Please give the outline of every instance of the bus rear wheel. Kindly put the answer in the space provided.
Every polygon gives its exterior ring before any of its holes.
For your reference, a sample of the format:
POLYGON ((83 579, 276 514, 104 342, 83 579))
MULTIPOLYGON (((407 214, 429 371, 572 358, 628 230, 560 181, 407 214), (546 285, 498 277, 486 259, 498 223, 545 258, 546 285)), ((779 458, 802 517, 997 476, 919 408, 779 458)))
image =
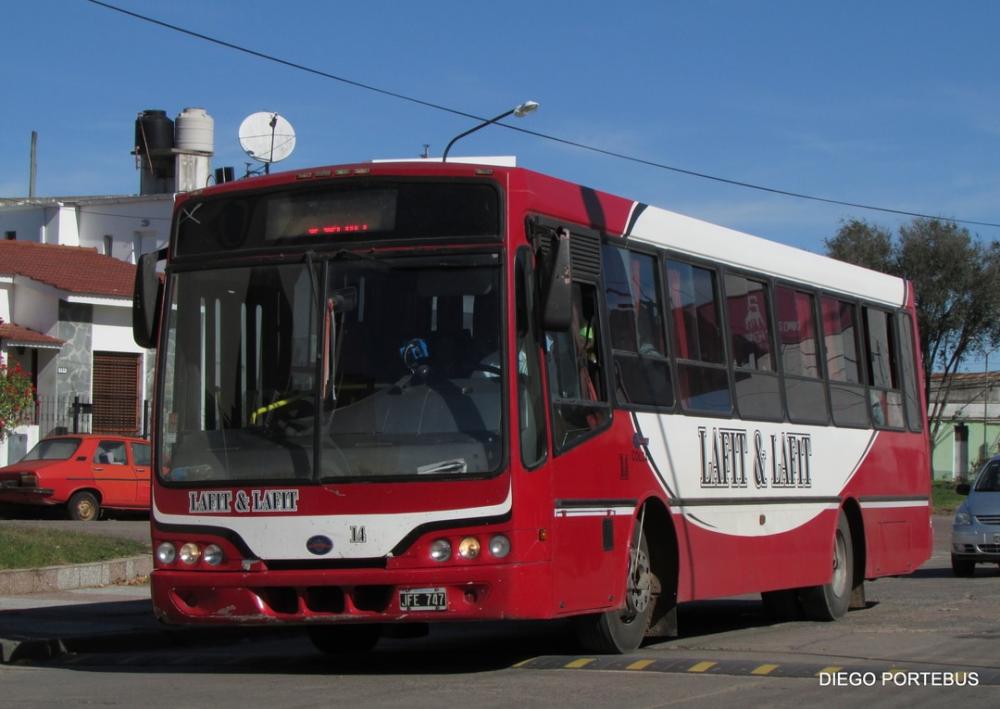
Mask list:
POLYGON ((308 635, 312 643, 320 652, 330 654, 364 653, 374 648, 380 638, 382 629, 379 624, 361 624, 357 625, 314 625, 307 628, 308 635))
POLYGON ((659 583, 652 569, 645 534, 640 533, 638 542, 630 545, 624 607, 603 613, 583 616, 576 620, 577 637, 583 647, 594 652, 609 654, 623 654, 633 651, 639 647, 649 627, 659 588, 659 583))
POLYGON ((851 531, 846 515, 841 511, 834 537, 832 565, 832 575, 830 581, 823 585, 806 588, 801 591, 802 608, 808 618, 813 620, 830 621, 843 617, 849 608, 854 581, 854 561, 851 531))

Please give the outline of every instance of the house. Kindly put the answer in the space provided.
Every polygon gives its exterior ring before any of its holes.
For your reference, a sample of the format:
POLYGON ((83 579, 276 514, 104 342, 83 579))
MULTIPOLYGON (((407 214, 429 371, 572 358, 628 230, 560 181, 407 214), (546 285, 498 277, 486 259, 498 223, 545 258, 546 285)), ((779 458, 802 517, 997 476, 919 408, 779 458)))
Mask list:
MULTIPOLYGON (((1000 372, 954 373, 952 383, 942 410, 941 424, 932 442, 933 450, 932 466, 934 479, 966 480, 987 458, 1000 453, 1000 372)), ((931 380, 931 402, 944 382, 943 375, 934 374, 931 380)))
POLYGON ((0 199, 0 238, 6 241, 18 241, 94 248, 100 253, 135 264, 141 254, 160 248, 166 244, 174 195, 170 193, 129 196, 60 197, 37 199, 0 199))
POLYGON ((0 356, 9 364, 19 364, 32 378, 38 402, 28 425, 21 426, 0 447, 0 464, 16 461, 39 438, 56 429, 74 430, 81 412, 92 413, 82 430, 101 432, 141 433, 153 361, 151 355, 135 344, 131 331, 132 291, 135 265, 101 253, 95 248, 3 239, 0 244, 0 356))
MULTIPOLYGON (((152 356, 134 344, 131 332, 131 293, 138 256, 167 246, 175 193, 201 188, 210 182, 215 122, 202 108, 184 108, 173 121, 161 110, 146 110, 137 115, 132 153, 140 178, 140 195, 0 199, 0 320, 0 359, 19 364, 31 374, 38 400, 30 425, 20 427, 0 448, 0 465, 17 460, 31 444, 54 429, 89 430, 96 432, 143 433, 151 383, 152 356)), ((216 170, 215 181, 231 179, 232 168, 216 170)))

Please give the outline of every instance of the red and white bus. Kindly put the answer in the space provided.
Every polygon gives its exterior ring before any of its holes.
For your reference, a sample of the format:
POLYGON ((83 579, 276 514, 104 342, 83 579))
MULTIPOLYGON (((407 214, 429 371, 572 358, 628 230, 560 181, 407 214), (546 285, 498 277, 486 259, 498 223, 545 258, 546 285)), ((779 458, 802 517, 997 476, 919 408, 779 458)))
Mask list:
POLYGON ((755 592, 780 613, 831 620, 864 603, 864 580, 911 572, 930 556, 929 461, 912 288, 899 279, 519 168, 442 163, 378 163, 316 169, 251 179, 178 196, 169 252, 143 257, 136 282, 136 340, 157 348, 152 531, 155 554, 152 589, 156 614, 169 624, 302 624, 320 649, 365 650, 392 624, 574 617, 585 645, 597 651, 627 652, 647 637, 675 635, 677 603, 755 592), (167 257, 166 279, 156 278, 156 257, 167 257))

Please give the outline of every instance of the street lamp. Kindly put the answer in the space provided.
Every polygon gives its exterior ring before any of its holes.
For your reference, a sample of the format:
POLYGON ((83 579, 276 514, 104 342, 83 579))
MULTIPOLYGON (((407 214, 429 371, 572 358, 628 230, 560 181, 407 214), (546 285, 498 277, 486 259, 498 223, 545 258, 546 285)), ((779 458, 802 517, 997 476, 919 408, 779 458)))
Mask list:
POLYGON ((453 144, 462 138, 470 134, 511 115, 518 117, 522 117, 533 112, 539 108, 539 103, 532 101, 527 101, 520 104, 514 108, 504 112, 454 137, 448 144, 443 154, 442 163, 446 162, 448 154, 453 144))

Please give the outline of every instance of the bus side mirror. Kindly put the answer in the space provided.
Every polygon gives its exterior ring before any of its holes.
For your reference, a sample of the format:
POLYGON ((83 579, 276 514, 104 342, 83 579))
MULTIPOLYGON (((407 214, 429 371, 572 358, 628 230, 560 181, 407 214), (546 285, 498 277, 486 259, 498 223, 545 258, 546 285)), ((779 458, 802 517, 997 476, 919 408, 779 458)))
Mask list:
POLYGON ((160 251, 141 255, 137 266, 134 285, 132 314, 133 336, 136 343, 143 348, 154 348, 156 344, 160 313, 163 296, 163 286, 156 270, 157 263, 166 258, 166 249, 160 251))
POLYGON ((551 261, 551 266, 546 274, 546 283, 542 322, 544 330, 567 332, 571 324, 572 292, 572 278, 570 254, 570 233, 564 226, 556 230, 554 250, 551 261))
POLYGON ((965 496, 969 495, 972 486, 968 483, 961 483, 956 486, 955 490, 956 494, 965 496))

